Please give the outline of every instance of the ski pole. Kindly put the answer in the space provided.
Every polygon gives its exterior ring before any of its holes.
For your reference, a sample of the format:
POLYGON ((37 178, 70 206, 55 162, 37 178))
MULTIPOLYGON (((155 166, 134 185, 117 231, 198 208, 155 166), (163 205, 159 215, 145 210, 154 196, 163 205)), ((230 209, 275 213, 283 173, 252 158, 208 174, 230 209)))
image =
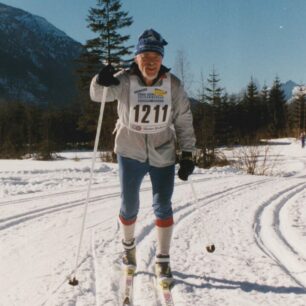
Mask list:
MULTIPOLYGON (((196 203, 196 208, 200 215, 202 215, 202 212, 199 206, 199 202, 198 199, 191 176, 190 175, 189 180, 192 191, 195 203, 196 203)), ((211 253, 215 251, 215 246, 211 241, 207 231, 204 222, 203 224, 203 229, 205 234, 207 238, 209 243, 208 244, 206 247, 207 252, 211 253)), ((204 220, 204 218, 201 219, 204 220)))
POLYGON ((85 223, 87 214, 88 207, 91 188, 92 184, 93 174, 95 165, 96 157, 99 141, 102 123, 103 116, 107 93, 107 87, 103 87, 103 91, 101 103, 99 116, 96 134, 93 154, 91 164, 90 176, 87 191, 86 199, 84 209, 80 236, 79 241, 76 258, 75 268, 71 277, 69 280, 69 284, 73 286, 77 286, 79 282, 76 278, 76 273, 78 269, 78 266, 80 253, 83 237, 85 227, 85 223))

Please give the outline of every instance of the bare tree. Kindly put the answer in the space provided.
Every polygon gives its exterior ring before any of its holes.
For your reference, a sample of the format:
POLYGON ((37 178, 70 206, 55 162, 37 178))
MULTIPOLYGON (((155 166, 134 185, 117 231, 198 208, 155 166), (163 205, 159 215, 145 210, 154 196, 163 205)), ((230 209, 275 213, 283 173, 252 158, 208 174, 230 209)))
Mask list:
POLYGON ((234 166, 239 169, 246 172, 247 174, 256 175, 273 175, 274 170, 279 160, 280 154, 275 152, 271 152, 271 145, 267 144, 262 146, 258 141, 257 143, 239 147, 238 149, 234 150, 233 155, 234 162, 234 166))
POLYGON ((183 85, 185 90, 188 94, 190 96, 192 95, 191 91, 191 87, 193 82, 193 76, 191 72, 190 65, 186 51, 183 49, 179 49, 177 52, 175 60, 174 69, 175 74, 179 77, 182 82, 183 85))

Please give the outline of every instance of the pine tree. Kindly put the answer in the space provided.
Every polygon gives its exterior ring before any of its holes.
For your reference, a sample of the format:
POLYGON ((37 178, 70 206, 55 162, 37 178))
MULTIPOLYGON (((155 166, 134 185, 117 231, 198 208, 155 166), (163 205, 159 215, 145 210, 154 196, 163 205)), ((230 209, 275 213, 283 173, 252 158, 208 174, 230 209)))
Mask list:
POLYGON ((213 111, 211 121, 213 128, 213 137, 212 142, 214 146, 222 144, 225 127, 223 107, 222 100, 222 95, 223 89, 219 85, 220 80, 214 68, 213 69, 212 73, 209 74, 209 78, 207 80, 209 86, 205 88, 206 92, 204 97, 206 102, 212 106, 213 111))
POLYGON ((278 77, 276 77, 272 87, 270 91, 269 98, 269 103, 270 125, 271 137, 279 137, 284 136, 287 126, 287 113, 285 95, 278 77))
POLYGON ((263 134, 267 134, 267 131, 269 123, 268 102, 269 104, 269 90, 266 84, 265 84, 261 90, 259 94, 261 107, 260 122, 260 127, 263 134))
POLYGON ((227 109, 227 122, 229 131, 228 134, 227 145, 231 145, 239 143, 239 139, 241 138, 240 128, 241 120, 241 113, 239 109, 239 105, 238 100, 239 102, 238 96, 234 94, 232 94, 227 97, 227 101, 226 105, 227 109))
MULTIPOLYGON (((131 36, 127 35, 121 35, 118 31, 131 25, 133 21, 131 17, 129 17, 127 12, 122 11, 121 6, 121 1, 117 0, 97 0, 96 7, 90 9, 88 19, 87 17, 88 27, 97 35, 95 38, 88 40, 84 46, 84 51, 81 55, 79 61, 80 67, 78 71, 80 78, 81 99, 83 102, 83 115, 79 122, 79 127, 88 133, 89 139, 93 139, 97 124, 99 108, 99 104, 91 102, 88 96, 88 91, 92 77, 100 70, 102 66, 111 63, 116 69, 120 69, 129 61, 124 58, 130 55, 132 46, 124 46, 131 36)), ((105 109, 105 113, 103 123, 103 127, 101 135, 103 146, 110 148, 113 142, 112 133, 116 118, 116 103, 107 103, 105 109)))
POLYGON ((201 76, 200 87, 197 94, 198 100, 191 98, 190 97, 192 116, 193 114, 193 125, 195 133, 196 138, 196 142, 197 152, 196 161, 198 166, 204 168, 209 167, 211 163, 211 159, 210 157, 213 150, 212 142, 213 136, 212 112, 212 106, 206 102, 205 97, 205 83, 203 74, 201 71, 201 76))
POLYGON ((205 88, 207 93, 205 96, 206 101, 212 105, 218 106, 219 105, 221 101, 221 97, 222 91, 223 89, 218 86, 218 84, 220 81, 219 77, 218 79, 218 75, 216 72, 214 67, 212 73, 209 74, 209 78, 207 79, 209 87, 207 87, 205 88))
POLYGON ((37 145, 40 141, 41 132, 38 128, 42 119, 42 111, 43 111, 40 106, 34 105, 27 105, 26 108, 26 116, 27 126, 26 130, 27 140, 26 138, 27 144, 27 154, 32 155, 37 149, 37 145))
POLYGON ((23 103, 16 101, 12 101, 10 102, 6 102, 1 105, 0 112, 0 156, 4 158, 18 158, 22 156, 25 152, 26 138, 26 121, 25 106, 23 103))
POLYGON ((223 128, 222 133, 222 144, 225 145, 232 145, 235 141, 236 137, 235 132, 236 118, 235 114, 236 104, 236 99, 235 95, 228 95, 226 92, 222 97, 222 115, 223 121, 222 119, 223 125, 222 123, 223 128))
POLYGON ((252 77, 248 85, 242 101, 244 112, 244 117, 243 119, 245 131, 245 135, 249 140, 257 138, 255 137, 260 127, 261 112, 260 107, 260 100, 257 87, 252 77))
POLYGON ((305 131, 306 127, 306 87, 302 85, 298 85, 300 86, 295 87, 293 91, 293 95, 290 102, 290 126, 294 133, 298 136, 300 135, 302 131, 305 131))

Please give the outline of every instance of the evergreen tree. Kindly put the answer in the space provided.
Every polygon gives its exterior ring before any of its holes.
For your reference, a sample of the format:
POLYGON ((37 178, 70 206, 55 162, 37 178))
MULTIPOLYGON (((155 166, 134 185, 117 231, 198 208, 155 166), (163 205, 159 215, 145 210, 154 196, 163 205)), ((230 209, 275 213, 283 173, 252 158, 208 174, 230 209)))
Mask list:
POLYGON ((295 135, 299 136, 302 131, 305 131, 306 127, 306 87, 302 85, 295 87, 293 91, 293 95, 290 102, 289 116, 290 122, 290 127, 292 131, 293 131, 295 135))
POLYGON ((231 94, 227 99, 227 104, 226 104, 228 109, 227 112, 227 120, 229 128, 229 134, 227 142, 228 145, 231 145, 239 143, 239 140, 241 137, 240 129, 239 129, 241 121, 241 113, 239 110, 239 106, 238 99, 237 95, 231 94))
POLYGON ((198 90, 198 100, 190 98, 191 106, 191 110, 193 117, 193 125, 195 133, 197 151, 196 162, 199 167, 208 167, 211 163, 211 158, 210 158, 213 146, 212 145, 213 134, 212 113, 212 106, 206 102, 205 97, 205 83, 203 74, 201 71, 201 77, 200 86, 198 90))
POLYGON ((287 125, 287 113, 285 95, 278 77, 276 77, 272 87, 270 91, 269 98, 269 108, 268 106, 270 117, 270 131, 272 137, 279 137, 284 136, 286 131, 287 125))
MULTIPOLYGON (((81 99, 83 102, 83 115, 79 122, 80 129, 88 132, 89 139, 93 139, 97 124, 99 109, 99 104, 91 102, 88 96, 88 92, 91 79, 101 68, 101 66, 111 63, 116 69, 122 68, 126 64, 125 57, 131 55, 131 50, 132 46, 124 46, 131 36, 127 35, 121 35, 118 31, 131 25, 133 21, 131 17, 129 17, 127 12, 122 11, 121 6, 121 1, 117 0, 97 0, 96 7, 90 9, 88 19, 87 17, 88 27, 97 35, 95 38, 88 40, 84 46, 84 51, 81 55, 79 61, 80 67, 78 71, 80 78, 81 99)), ((115 103, 106 104, 101 136, 103 145, 108 147, 113 143, 112 132, 115 122, 116 107, 115 103)))
POLYGON ((0 103, 0 157, 7 158, 20 158, 27 154, 30 156, 34 153, 37 158, 44 159, 52 159, 52 154, 66 148, 76 148, 74 144, 82 142, 84 138, 83 133, 77 130, 77 122, 79 115, 79 110, 71 107, 64 109, 52 109, 33 104, 27 104, 20 102, 10 101, 12 102, 4 102, 0 103))
POLYGON ((260 106, 261 111, 260 116, 260 126, 262 134, 267 134, 267 131, 269 123, 269 115, 268 111, 269 99, 269 90, 266 84, 265 84, 259 94, 261 107, 260 106))
POLYGON ((20 102, 6 102, 1 105, 0 112, 0 156, 4 158, 17 158, 21 156, 25 153, 26 135, 26 128, 27 124, 26 119, 25 105, 20 102))
POLYGON ((54 152, 55 154, 57 148, 55 144, 59 142, 59 140, 55 135, 55 130, 53 129, 56 125, 53 119, 52 110, 51 110, 48 105, 47 108, 42 111, 41 119, 39 123, 40 136, 40 140, 37 145, 36 154, 36 158, 42 160, 50 160, 54 159, 54 152))
POLYGON ((253 79, 252 77, 248 85, 242 101, 243 107, 244 118, 243 119, 244 124, 245 136, 246 137, 250 140, 251 139, 255 139, 255 137, 260 127, 261 113, 260 104, 260 100, 257 87, 253 79))
POLYGON ((205 89, 207 93, 205 96, 206 101, 211 104, 211 105, 216 106, 220 105, 221 101, 222 90, 223 90, 218 84, 220 81, 219 77, 218 79, 218 75, 216 72, 214 67, 212 73, 210 73, 208 79, 207 78, 208 83, 208 87, 205 88, 205 89))
POLYGON ((235 95, 228 95, 226 92, 222 97, 222 113, 223 121, 222 119, 223 125, 222 123, 223 128, 222 133, 222 144, 225 145, 232 145, 235 141, 237 137, 235 132, 236 118, 235 110, 236 108, 236 99, 235 95))
POLYGON ((193 116, 193 124, 195 132, 197 152, 199 152, 197 158, 197 166, 205 168, 210 167, 213 162, 214 158, 214 147, 212 142, 213 136, 213 125, 211 124, 211 120, 213 111, 211 105, 205 102, 197 102, 192 99, 190 100, 194 101, 191 103, 192 107, 191 108, 193 116))
POLYGON ((213 111, 211 119, 211 123, 213 127, 213 137, 212 142, 214 146, 222 144, 224 138, 223 136, 226 128, 224 120, 224 114, 222 96, 223 89, 219 85, 220 80, 214 68, 212 72, 209 76, 207 80, 209 86, 205 88, 206 92, 205 96, 205 101, 212 106, 213 111))

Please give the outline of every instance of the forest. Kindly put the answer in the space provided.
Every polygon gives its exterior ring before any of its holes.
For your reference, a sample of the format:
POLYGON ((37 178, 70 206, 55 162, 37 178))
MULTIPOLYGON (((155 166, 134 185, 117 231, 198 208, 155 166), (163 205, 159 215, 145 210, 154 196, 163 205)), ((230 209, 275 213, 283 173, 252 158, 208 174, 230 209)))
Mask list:
MULTIPOLYGON (((120 35, 120 29, 129 27, 133 22, 133 18, 121 9, 121 2, 117 0, 104 0, 97 2, 97 6, 90 9, 87 20, 89 28, 96 34, 96 38, 87 41, 80 56, 76 61, 76 72, 78 76, 78 99, 73 103, 63 107, 25 103, 21 101, 0 101, 0 158, 18 158, 33 157, 39 159, 50 159, 55 158, 57 152, 65 150, 90 150, 93 146, 99 112, 99 103, 91 102, 89 96, 89 85, 92 78, 101 68, 101 63, 112 63, 117 71, 128 66, 132 60, 132 46, 126 46, 130 35, 120 35)), ((280 79, 276 75, 274 83, 259 89, 251 76, 244 90, 237 94, 228 94, 221 85, 222 77, 214 70, 207 72, 205 81, 197 82, 202 84, 197 93, 190 97, 191 107, 197 142, 197 147, 202 157, 200 164, 205 167, 209 166, 214 163, 216 148, 223 146, 230 146, 254 143, 259 143, 260 139, 283 137, 297 137, 306 127, 305 105, 306 95, 305 87, 301 85, 296 90, 290 101, 286 100, 280 79)), ((116 102, 106 104, 100 142, 100 150, 111 151, 113 147, 114 137, 113 130, 117 119, 116 102)), ((179 68, 176 75, 182 80, 183 84, 187 83, 179 68)), ((180 58, 177 64, 183 66, 187 63, 180 58)))

